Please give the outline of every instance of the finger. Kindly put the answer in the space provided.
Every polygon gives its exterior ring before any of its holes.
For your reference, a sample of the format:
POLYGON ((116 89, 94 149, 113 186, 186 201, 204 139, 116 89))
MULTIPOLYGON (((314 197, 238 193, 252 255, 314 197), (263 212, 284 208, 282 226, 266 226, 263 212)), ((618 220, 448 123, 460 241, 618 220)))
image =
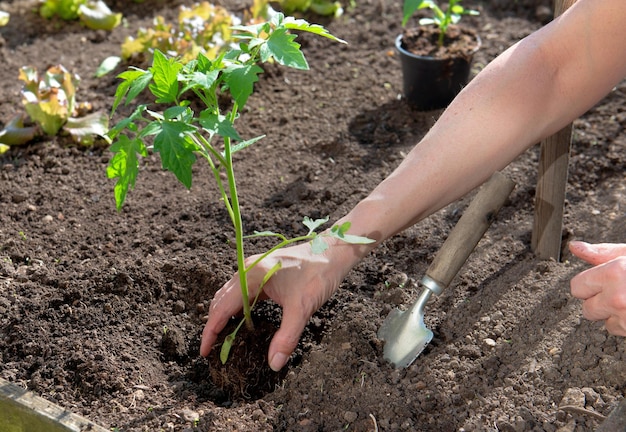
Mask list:
POLYGON ((616 316, 613 316, 608 318, 605 322, 605 327, 607 331, 611 334, 618 336, 626 336, 626 324, 616 316))
POLYGON ((286 364, 297 345, 301 335, 311 315, 306 315, 302 314, 302 309, 285 307, 283 311, 283 317, 281 325, 279 329, 274 336, 271 342, 268 353, 269 365, 271 369, 277 372, 286 364))
POLYGON ((611 312, 605 308, 604 303, 600 297, 601 296, 594 296, 584 301, 582 305, 583 316, 587 319, 593 321, 608 320, 611 316, 611 312))
POLYGON ((573 277, 570 282, 570 290, 572 295, 577 298, 584 300, 591 298, 602 292, 603 287, 602 266, 598 266, 586 270, 573 277))
POLYGON ((206 357, 210 352, 219 334, 224 328, 232 316, 236 315, 242 308, 241 293, 238 282, 233 279, 231 279, 216 293, 211 303, 207 322, 203 330, 200 349, 200 355, 206 357))
POLYGON ((569 243, 569 250, 576 256, 593 265, 597 265, 607 262, 620 256, 626 256, 626 244, 610 243, 606 243, 592 244, 580 241, 573 241, 569 243))

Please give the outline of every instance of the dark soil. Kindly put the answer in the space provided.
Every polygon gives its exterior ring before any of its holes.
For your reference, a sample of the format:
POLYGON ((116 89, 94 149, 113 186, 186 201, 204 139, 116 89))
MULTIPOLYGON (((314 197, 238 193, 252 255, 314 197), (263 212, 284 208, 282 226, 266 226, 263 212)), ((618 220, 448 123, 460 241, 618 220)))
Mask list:
MULTIPOLYGON (((198 357, 199 339, 210 298, 236 269, 229 225, 206 167, 198 165, 192 189, 188 191, 151 156, 143 162, 140 177, 122 212, 115 212, 112 183, 104 173, 111 154, 104 148, 69 147, 67 138, 52 138, 8 151, 0 160, 0 375, 108 428, 123 431, 593 431, 623 397, 626 386, 625 339, 608 335, 601 324, 582 319, 580 302, 569 295, 569 278, 587 266, 565 253, 561 262, 538 260, 530 249, 538 154, 536 146, 515 160, 505 171, 518 186, 450 288, 427 305, 426 322, 436 335, 416 362, 406 370, 395 370, 383 361, 377 330, 391 308, 410 304, 419 292, 416 284, 471 198, 472 194, 384 243, 349 274, 338 293, 313 317, 292 360, 278 384, 248 398, 235 398, 213 384, 208 361, 198 357)), ((401 2, 362 0, 338 19, 321 21, 334 34, 350 43, 346 46, 306 34, 299 38, 312 69, 308 72, 269 67, 238 124, 245 137, 267 134, 265 140, 241 153, 238 172, 247 232, 270 229, 292 236, 303 233, 302 216, 339 218, 394 169, 441 113, 412 111, 401 97, 401 73, 393 42, 401 30, 401 2)), ((77 100, 91 102, 96 110, 110 110, 117 81, 113 73, 98 80, 92 75, 105 56, 118 55, 121 41, 159 13, 172 20, 181 1, 118 1, 108 4, 125 15, 128 24, 109 33, 88 30, 76 24, 43 20, 33 13, 36 1, 0 1, 0 9, 11 12, 11 23, 0 30, 0 122, 6 123, 21 107, 18 67, 29 64, 41 69, 58 62, 82 77, 77 100)), ((626 82, 574 123, 563 237, 595 242, 625 240, 626 82)), ((543 25, 551 2, 493 0, 465 5, 480 10, 482 15, 465 20, 481 35, 482 45, 474 60, 474 73, 517 40, 543 25)), ((258 311, 279 322, 280 310, 269 303, 258 311)), ((266 249, 267 242, 249 244, 249 254, 266 249)), ((242 5, 225 1, 237 11, 242 5)))
POLYGON ((416 55, 436 58, 440 59, 457 58, 462 58, 471 61, 475 51, 479 48, 480 42, 476 32, 473 28, 469 28, 457 26, 450 26, 445 35, 443 44, 439 45, 440 32, 436 27, 432 26, 409 27, 403 31, 402 42, 402 48, 416 55))

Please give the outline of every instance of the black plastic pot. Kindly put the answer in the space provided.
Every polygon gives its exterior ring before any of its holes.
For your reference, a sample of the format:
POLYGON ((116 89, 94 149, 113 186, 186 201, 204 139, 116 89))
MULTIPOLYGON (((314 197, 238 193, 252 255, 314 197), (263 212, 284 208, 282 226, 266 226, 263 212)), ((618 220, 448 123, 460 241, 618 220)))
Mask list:
MULTIPOLYGON (((396 38, 395 44, 400 56, 403 75, 403 93, 408 103, 415 109, 424 111, 445 108, 468 82, 472 57, 462 57, 450 59, 439 59, 427 56, 418 56, 404 49, 402 45, 402 34, 396 38)), ((480 47, 480 39, 478 39, 478 45, 475 51, 480 47)))

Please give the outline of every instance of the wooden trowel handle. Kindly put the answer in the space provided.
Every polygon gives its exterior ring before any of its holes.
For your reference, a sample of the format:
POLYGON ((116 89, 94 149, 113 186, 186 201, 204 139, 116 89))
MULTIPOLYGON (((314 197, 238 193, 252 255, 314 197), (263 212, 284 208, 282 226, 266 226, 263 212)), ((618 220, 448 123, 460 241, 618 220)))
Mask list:
POLYGON ((447 287, 463 265, 492 222, 516 184, 503 174, 496 171, 492 176, 481 188, 471 202, 456 225, 451 232, 426 272, 426 275, 439 285, 440 290, 447 287))

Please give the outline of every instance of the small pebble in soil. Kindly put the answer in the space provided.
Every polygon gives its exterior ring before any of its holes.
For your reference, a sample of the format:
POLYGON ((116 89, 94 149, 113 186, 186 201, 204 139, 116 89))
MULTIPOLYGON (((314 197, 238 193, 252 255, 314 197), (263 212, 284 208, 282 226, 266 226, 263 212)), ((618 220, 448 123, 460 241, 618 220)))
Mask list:
POLYGON ((358 416, 357 412, 347 411, 344 413, 344 418, 348 423, 352 423, 357 420, 358 416))

